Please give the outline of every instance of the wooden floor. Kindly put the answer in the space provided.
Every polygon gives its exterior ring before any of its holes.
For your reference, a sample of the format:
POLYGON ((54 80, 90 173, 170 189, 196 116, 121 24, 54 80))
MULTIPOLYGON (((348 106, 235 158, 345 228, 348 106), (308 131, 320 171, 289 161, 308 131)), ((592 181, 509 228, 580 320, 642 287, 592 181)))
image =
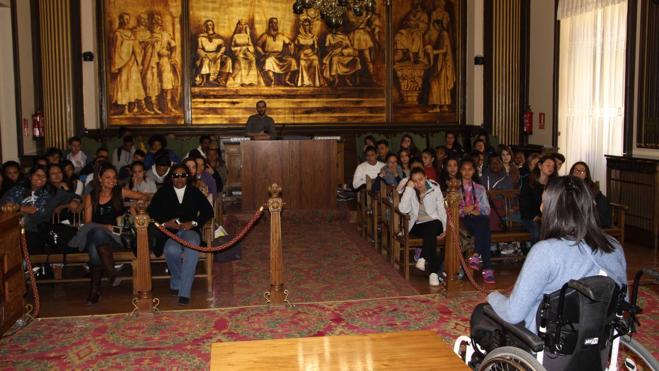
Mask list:
POLYGON ((211 370, 225 370, 229 371, 246 370, 292 370, 400 370, 403 364, 407 370, 452 370, 469 370, 466 366, 453 352, 449 345, 442 341, 434 331, 404 331, 400 332, 361 335, 315 337, 269 340, 214 343, 211 349, 211 370))
MULTIPOLYGON (((130 280, 126 280, 118 287, 113 288, 104 283, 101 301, 95 305, 86 305, 86 298, 89 287, 89 283, 61 284, 49 284, 39 285, 42 305, 41 317, 52 317, 82 315, 92 315, 116 313, 126 313, 132 311, 132 284, 130 280)), ((205 282, 199 278, 193 286, 192 298, 190 305, 183 307, 178 305, 177 297, 169 296, 169 280, 156 280, 153 284, 153 294, 160 299, 159 309, 164 310, 197 309, 211 308, 215 307, 213 301, 207 299, 205 282)), ((628 266, 628 276, 630 280, 639 269, 650 267, 658 268, 656 257, 651 249, 636 245, 626 244, 625 250, 628 266)), ((495 262, 494 266, 497 281, 496 285, 484 285, 487 290, 505 290, 512 287, 523 263, 495 262)), ((431 288, 428 284, 427 278, 419 271, 412 269, 410 282, 420 294, 426 294, 440 292, 441 288, 431 288)), ((231 267, 219 265, 215 271, 217 276, 215 282, 221 292, 231 292, 229 285, 233 285, 231 267)), ((154 268, 154 273, 164 274, 164 264, 154 268)), ((475 290, 468 282, 463 282, 462 289, 470 291, 475 290)), ((479 284, 483 285, 481 275, 476 272, 475 277, 479 284)), ((123 273, 129 275, 129 270, 123 273)))

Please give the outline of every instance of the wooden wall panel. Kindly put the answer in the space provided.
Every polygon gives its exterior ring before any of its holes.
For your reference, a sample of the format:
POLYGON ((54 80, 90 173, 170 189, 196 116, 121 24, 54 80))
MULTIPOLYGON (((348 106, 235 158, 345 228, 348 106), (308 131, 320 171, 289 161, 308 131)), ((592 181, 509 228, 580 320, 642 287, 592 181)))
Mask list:
POLYGON ((637 131, 637 147, 644 148, 659 149, 659 4, 654 1, 642 1, 639 65, 640 66, 639 77, 638 108, 637 131))

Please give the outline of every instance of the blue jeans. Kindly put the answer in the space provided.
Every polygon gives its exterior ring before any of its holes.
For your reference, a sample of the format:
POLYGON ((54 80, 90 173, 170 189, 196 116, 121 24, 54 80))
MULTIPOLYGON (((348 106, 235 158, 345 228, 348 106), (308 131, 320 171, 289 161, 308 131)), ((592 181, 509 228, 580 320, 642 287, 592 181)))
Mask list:
POLYGON ((111 232, 107 229, 103 227, 98 227, 92 229, 88 231, 85 246, 90 258, 90 265, 96 266, 100 266, 102 263, 96 247, 103 245, 110 245, 114 250, 121 248, 121 246, 114 238, 111 232))
MULTIPOLYGON (((168 239, 164 246, 164 253, 167 265, 171 275, 170 288, 174 290, 178 290, 179 297, 190 298, 191 290, 195 275, 199 255, 198 251, 183 246, 172 239, 168 239)), ((181 230, 177 232, 177 236, 195 245, 199 245, 200 241, 200 236, 196 231, 188 230, 181 230)))
POLYGON ((489 217, 486 215, 466 215, 460 219, 460 223, 474 236, 475 242, 475 251, 481 256, 483 264, 483 269, 491 269, 491 255, 490 251, 491 237, 491 233, 489 221, 489 217))
POLYGON ((526 219, 521 219, 521 223, 526 230, 531 234, 531 244, 533 245, 539 241, 540 235, 540 225, 532 220, 526 219))

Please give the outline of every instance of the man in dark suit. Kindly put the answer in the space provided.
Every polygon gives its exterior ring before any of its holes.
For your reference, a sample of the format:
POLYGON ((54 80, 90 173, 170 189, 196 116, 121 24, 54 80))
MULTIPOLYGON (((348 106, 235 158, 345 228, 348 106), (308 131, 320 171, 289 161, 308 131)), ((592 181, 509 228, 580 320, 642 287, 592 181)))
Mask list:
MULTIPOLYGON (((171 182, 156 192, 151 201, 148 210, 149 215, 155 220, 184 240, 198 246, 201 240, 201 229, 206 222, 212 218, 213 210, 210 204, 201 191, 193 186, 186 167, 182 165, 175 165, 172 169, 170 177, 171 182)), ((179 297, 179 304, 184 305, 189 304, 192 284, 194 279, 199 252, 193 249, 185 247, 172 239, 167 239, 164 243, 164 251, 167 264, 171 275, 170 288, 171 293, 179 297)))

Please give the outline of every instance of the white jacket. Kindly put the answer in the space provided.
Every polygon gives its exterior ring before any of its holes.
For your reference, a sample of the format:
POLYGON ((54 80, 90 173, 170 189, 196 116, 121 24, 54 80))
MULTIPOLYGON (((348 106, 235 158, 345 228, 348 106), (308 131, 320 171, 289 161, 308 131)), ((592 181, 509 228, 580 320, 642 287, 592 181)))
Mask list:
POLYGON ((365 161, 358 165, 355 171, 353 178, 353 188, 356 189, 365 184, 367 175, 372 179, 376 178, 385 164, 379 161, 375 165, 371 165, 365 161))
MULTIPOLYGON (((445 231, 447 227, 447 215, 445 207, 443 195, 439 186, 435 181, 427 180, 426 183, 427 190, 426 195, 423 200, 425 209, 427 214, 434 219, 440 220, 445 231)), ((410 187, 406 187, 399 204, 398 207, 402 213, 409 214, 410 218, 408 228, 408 230, 411 230, 415 224, 418 217, 419 209, 419 201, 414 188, 410 187)))

